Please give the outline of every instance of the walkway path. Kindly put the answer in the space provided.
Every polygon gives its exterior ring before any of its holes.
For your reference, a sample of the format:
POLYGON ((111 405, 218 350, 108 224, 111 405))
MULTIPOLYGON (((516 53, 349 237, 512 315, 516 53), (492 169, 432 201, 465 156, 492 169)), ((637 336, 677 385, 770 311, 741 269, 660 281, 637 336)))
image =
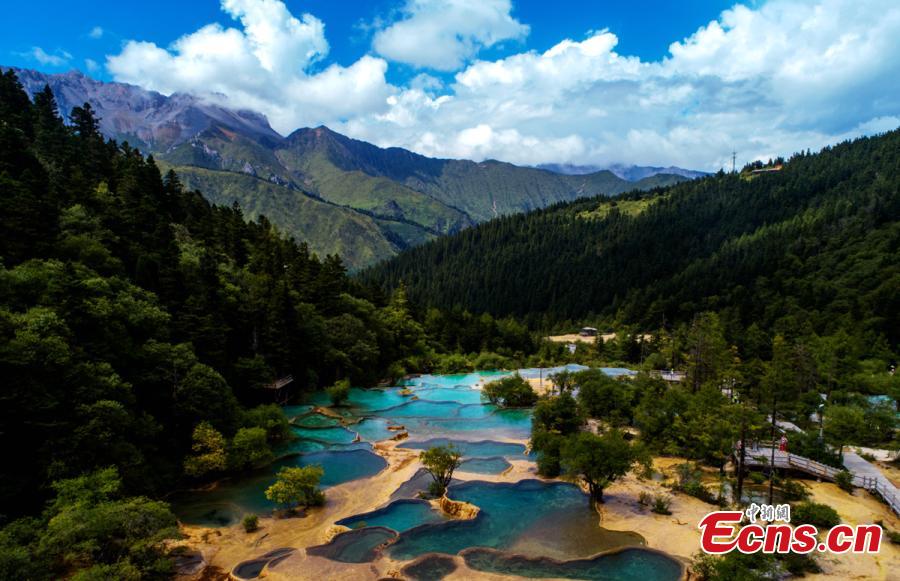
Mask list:
POLYGON ((884 475, 878 468, 854 452, 848 451, 844 453, 844 465, 856 477, 861 477, 870 483, 867 489, 877 491, 892 508, 900 515, 900 492, 884 475))
MULTIPOLYGON (((845 467, 853 474, 853 484, 881 496, 894 512, 900 515, 900 491, 874 466, 852 451, 848 451, 843 454, 845 467)), ((775 449, 774 454, 774 465, 778 468, 798 470, 820 478, 833 481, 840 470, 823 464, 808 458, 775 449)), ((772 447, 761 447, 746 450, 744 462, 747 467, 769 466, 772 456, 772 447)))

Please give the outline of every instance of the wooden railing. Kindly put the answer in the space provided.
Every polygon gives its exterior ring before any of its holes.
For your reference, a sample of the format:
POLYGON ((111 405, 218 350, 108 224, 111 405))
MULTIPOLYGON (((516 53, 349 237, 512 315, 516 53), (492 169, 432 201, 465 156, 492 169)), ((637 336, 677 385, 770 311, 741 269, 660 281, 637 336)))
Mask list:
POLYGON ((827 479, 834 480, 836 476, 841 470, 821 463, 811 459, 793 454, 787 453, 787 461, 789 466, 827 479))
POLYGON ((868 477, 860 477, 854 476, 854 484, 880 496, 885 503, 889 505, 894 512, 900 515, 900 495, 895 487, 884 478, 868 477))
MULTIPOLYGON (((823 479, 834 481, 841 470, 805 457, 776 450, 774 464, 776 468, 791 469, 799 470, 823 479)), ((877 477, 857 475, 852 475, 852 481, 853 485, 867 490, 880 496, 891 508, 895 513, 900 514, 900 494, 894 486, 884 477, 877 477)), ((772 447, 761 447, 745 451, 744 465, 757 466, 767 466, 771 464, 772 454, 772 447)))
POLYGON ((293 382, 294 379, 292 375, 288 375, 281 378, 276 379, 275 381, 269 384, 265 384, 261 386, 264 389, 275 390, 279 390, 285 386, 293 382))

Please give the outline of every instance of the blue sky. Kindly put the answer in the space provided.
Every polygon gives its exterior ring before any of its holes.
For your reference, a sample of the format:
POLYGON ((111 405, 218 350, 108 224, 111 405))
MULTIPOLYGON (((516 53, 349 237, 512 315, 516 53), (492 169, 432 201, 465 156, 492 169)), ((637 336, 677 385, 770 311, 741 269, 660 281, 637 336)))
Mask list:
POLYGON ((900 124, 900 4, 894 0, 781 0, 645 2, 498 0, 190 0, 135 3, 96 1, 78 4, 33 0, 7 4, 0 30, 0 63, 62 73, 75 67, 99 79, 126 82, 164 93, 189 92, 232 107, 260 110, 283 135, 299 127, 326 124, 339 131, 386 146, 397 145, 435 156, 502 159, 520 163, 564 162, 590 164, 630 163, 681 166, 710 170, 729 164, 732 148, 746 161, 818 147, 850 137, 892 129, 900 124))
MULTIPOLYGON (((74 10, 68 2, 33 0, 11 3, 4 9, 5 21, 0 39, 0 64, 38 69, 49 72, 61 72, 76 68, 88 73, 84 60, 90 59, 102 67, 89 72, 96 78, 108 80, 112 77, 102 66, 106 55, 119 52, 123 42, 133 39, 151 41, 161 46, 167 46, 188 31, 196 30, 212 21, 229 27, 234 20, 221 11, 218 0, 157 0, 153 2, 125 2, 109 0, 89 0, 74 10), (51 56, 72 55, 58 63, 40 62, 31 51, 38 46, 51 56)), ((620 38, 619 48, 622 53, 637 56, 644 60, 656 60, 666 55, 671 42, 685 38, 736 2, 716 0, 645 1, 530 0, 514 3, 512 15, 531 26, 527 40, 507 42, 483 51, 482 58, 498 58, 528 49, 544 51, 564 38, 582 39, 589 31, 607 28, 620 38)), ((330 46, 329 61, 348 66, 369 51, 373 34, 371 26, 380 19, 388 19, 405 5, 403 0, 289 0, 284 4, 295 14, 310 12, 323 21, 330 46)), ((415 68, 401 65, 389 69, 389 81, 402 82, 418 73, 415 68)))

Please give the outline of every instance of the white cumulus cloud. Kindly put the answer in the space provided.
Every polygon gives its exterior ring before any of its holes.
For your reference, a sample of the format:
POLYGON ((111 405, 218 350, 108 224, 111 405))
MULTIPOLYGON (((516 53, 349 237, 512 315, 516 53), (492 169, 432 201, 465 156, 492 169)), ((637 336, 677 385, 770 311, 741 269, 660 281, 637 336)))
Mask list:
POLYGON ((617 35, 602 29, 582 40, 564 39, 545 52, 526 51, 497 60, 473 62, 455 75, 455 82, 445 91, 406 90, 395 98, 388 113, 358 117, 342 128, 359 138, 408 147, 429 154, 480 159, 490 157, 521 163, 564 162, 603 164, 619 162, 661 165, 673 164, 710 170, 730 165, 730 152, 737 148, 739 162, 818 147, 856 135, 894 128, 900 113, 900 5, 892 0, 877 0, 861 3, 851 0, 771 0, 755 10, 738 4, 682 41, 673 42, 665 59, 647 62, 617 51, 617 35))
POLYGON ((454 6, 474 10, 471 3, 409 1, 398 21, 376 33, 373 47, 383 57, 364 56, 350 66, 328 65, 324 24, 310 14, 296 18, 278 0, 223 0, 221 7, 241 25, 233 29, 209 24, 165 47, 133 40, 106 63, 114 78, 162 91, 225 95, 228 104, 263 111, 282 134, 304 125, 326 124, 352 136, 386 146, 399 146, 440 157, 493 158, 528 164, 544 162, 670 164, 711 171, 730 164, 731 149, 737 149, 739 162, 819 147, 845 138, 895 128, 900 118, 900 5, 894 0, 772 0, 753 8, 737 4, 686 38, 673 42, 665 58, 648 61, 618 51, 618 36, 603 28, 602 16, 586 23, 587 37, 563 39, 545 52, 524 50, 496 60, 475 60, 479 48, 509 39, 524 38, 528 27, 512 18, 509 1, 482 0, 470 17, 455 19, 454 6), (459 69, 449 83, 423 72, 399 87, 384 80, 390 60, 433 69, 459 69), (412 36, 390 43, 390 30, 406 30, 412 36))
POLYGON ((93 39, 99 39, 103 37, 104 33, 104 29, 99 26, 95 26, 89 31, 88 36, 93 39))
POLYGON ((153 43, 134 40, 127 42, 119 54, 107 57, 107 68, 118 81, 127 82, 165 93, 184 92, 203 95, 233 107, 254 109, 266 114, 275 129, 287 133, 300 126, 332 121, 383 110, 393 89, 385 80, 386 62, 366 55, 348 67, 332 65, 319 72, 311 73, 309 68, 327 55, 329 47, 324 34, 324 24, 311 14, 294 17, 281 0, 221 0, 222 10, 241 24, 239 28, 223 27, 217 24, 210 24, 183 36, 168 47, 160 47, 153 43))
POLYGON ((408 0, 403 11, 403 18, 378 31, 373 39, 373 46, 377 53, 393 61, 445 71, 457 70, 474 56, 482 47, 490 47, 503 41, 524 39, 529 34, 529 27, 511 16, 512 6, 510 0, 408 0))

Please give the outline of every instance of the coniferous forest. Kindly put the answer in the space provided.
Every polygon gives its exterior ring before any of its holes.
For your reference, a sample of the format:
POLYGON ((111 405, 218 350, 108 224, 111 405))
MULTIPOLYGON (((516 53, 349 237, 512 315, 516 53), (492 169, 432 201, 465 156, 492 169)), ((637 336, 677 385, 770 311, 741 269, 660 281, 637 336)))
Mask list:
MULTIPOLYGON (((640 430, 640 453, 670 454, 723 470, 739 437, 767 438, 766 414, 799 424, 807 433, 791 437, 797 452, 837 467, 844 445, 896 446, 898 375, 894 374, 900 331, 900 131, 795 155, 777 172, 762 164, 650 191, 590 199, 497 219, 424 245, 352 277, 338 256, 318 257, 304 243, 285 236, 264 217, 249 221, 237 206, 215 206, 135 148, 104 138, 90 104, 78 107, 63 121, 49 87, 30 100, 13 72, 0 74, 0 451, 0 579, 165 579, 174 572, 169 542, 179 537, 178 523, 166 500, 170 494, 271 464, 277 446, 292 437, 290 424, 279 404, 301 401, 305 394, 324 389, 337 407, 354 386, 393 385, 407 373, 545 367, 568 362, 629 367, 649 372, 628 381, 613 380, 596 370, 555 376, 558 393, 539 397, 525 380, 513 377, 485 387, 484 396, 496 405, 534 406, 531 443, 542 476, 590 472, 572 467, 598 447, 608 451, 631 449, 614 429, 606 440, 582 432, 587 418, 640 430), (571 331, 590 323, 617 337, 572 348, 539 338, 551 331, 571 331), (654 372, 672 367, 684 371, 684 382, 669 386, 654 372)), ((720 502, 687 471, 680 492, 720 502)), ((632 469, 631 455, 614 476, 632 469)))
POLYGON ((409 251, 364 273, 363 277, 390 287, 404 282, 412 300, 431 306, 517 316, 540 329, 570 329, 590 322, 613 329, 630 324, 648 332, 690 321, 698 312, 716 311, 733 342, 746 348, 746 329, 793 336, 841 334, 850 349, 895 351, 900 336, 900 130, 879 136, 846 142, 816 153, 796 153, 780 171, 753 175, 751 166, 736 174, 720 174, 663 189, 567 203, 530 213, 504 217, 409 251))
POLYGON ((265 218, 248 222, 237 207, 211 206, 198 191, 188 191, 171 171, 163 177, 152 159, 127 145, 104 139, 89 104, 76 108, 64 124, 48 87, 31 101, 11 71, 0 76, 0 374, 1 524, 13 523, 0 531, 0 578, 52 578, 81 567, 116 578, 165 575, 171 565, 147 544, 173 534, 175 519, 164 504, 149 499, 272 458, 267 446, 286 436, 287 419, 274 403, 346 379, 357 385, 371 385, 432 364, 447 342, 449 350, 533 352, 532 334, 516 322, 451 315, 431 319, 427 332, 412 315, 402 290, 387 297, 350 279, 338 256, 316 257, 304 244, 282 236, 265 218), (215 441, 228 443, 228 460, 193 454, 215 441), (264 387, 290 375, 294 381, 277 392, 264 387), (75 520, 91 525, 70 531, 75 520))

